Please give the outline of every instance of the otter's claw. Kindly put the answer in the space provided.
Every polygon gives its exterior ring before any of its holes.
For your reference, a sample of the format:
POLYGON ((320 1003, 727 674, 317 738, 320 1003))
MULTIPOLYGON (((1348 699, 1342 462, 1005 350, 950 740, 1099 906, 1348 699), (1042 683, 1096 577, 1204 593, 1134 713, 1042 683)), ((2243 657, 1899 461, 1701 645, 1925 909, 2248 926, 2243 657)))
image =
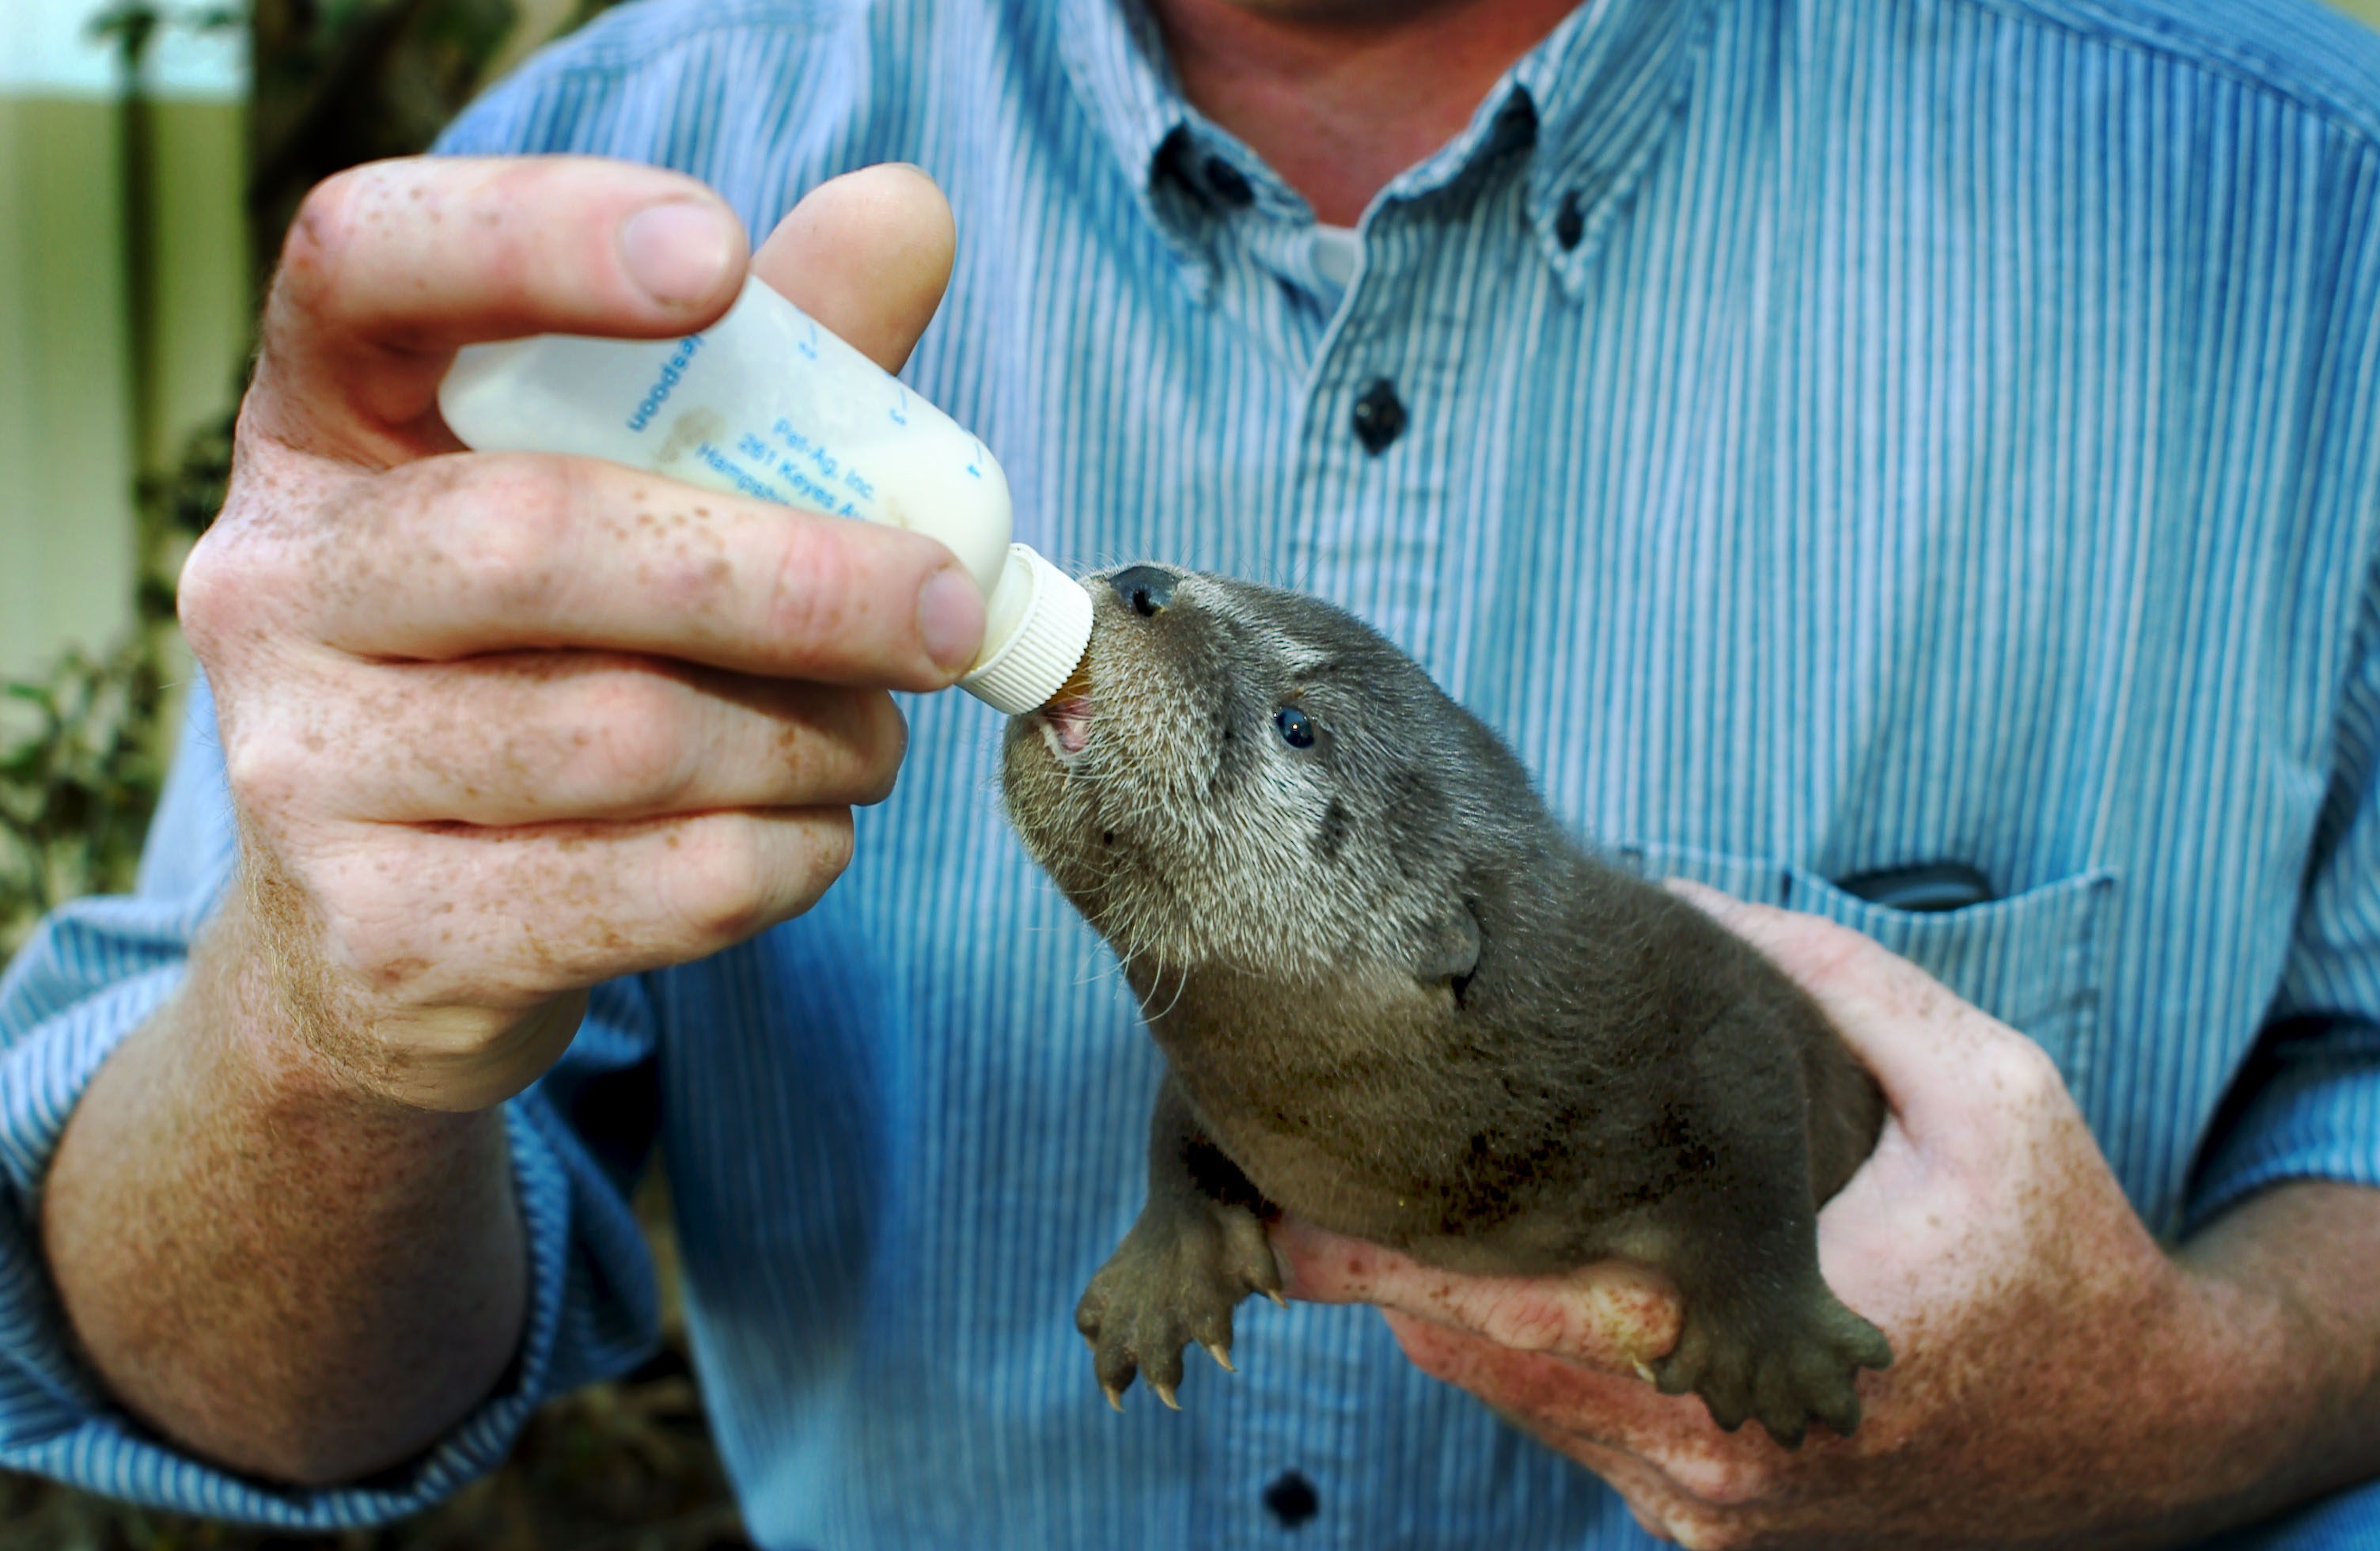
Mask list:
POLYGON ((1176 1392, 1184 1375, 1183 1349, 1195 1340, 1227 1372, 1236 1372, 1230 1359, 1233 1307, 1253 1290, 1278 1294, 1278 1273, 1260 1220, 1247 1208, 1200 1198, 1169 1206, 1154 1200, 1093 1281, 1076 1309, 1076 1325, 1091 1344, 1098 1380, 1111 1400, 1138 1375, 1169 1408, 1180 1409, 1176 1392))

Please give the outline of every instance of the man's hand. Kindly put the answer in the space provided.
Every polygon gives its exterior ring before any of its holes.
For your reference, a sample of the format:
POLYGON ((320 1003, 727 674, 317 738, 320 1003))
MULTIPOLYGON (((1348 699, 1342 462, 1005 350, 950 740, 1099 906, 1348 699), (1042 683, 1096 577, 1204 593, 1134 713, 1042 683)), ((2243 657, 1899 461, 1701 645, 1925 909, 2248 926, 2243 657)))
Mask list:
MULTIPOLYGON (((1470 1278, 1435 1271, 1389 1252, 1288 1222, 1276 1231, 1294 1297, 1380 1303, 1406 1354, 1426 1372, 1462 1387, 1614 1485, 1649 1530, 1694 1546, 2024 1544, 2087 1536, 2091 1545, 2176 1542, 2246 1518, 2346 1469, 2323 1436, 2352 1397, 2321 1402, 2307 1365, 2354 1360, 2355 1347, 2323 1343, 2303 1318, 2302 1293, 2243 1274, 2245 1256, 2188 1268, 2165 1254, 2132 1212, 2051 1063, 2037 1047, 1861 935, 1819 920, 1676 886, 1770 956, 1816 999, 1881 1083, 1892 1110, 1873 1157, 1819 1216, 1821 1268, 1842 1301, 1885 1329, 1897 1356, 1891 1370, 1860 1375, 1865 1421, 1848 1441, 1819 1429, 1798 1453, 1781 1449, 1756 1426, 1721 1433, 1695 1397, 1664 1398, 1632 1371, 1676 1339, 1675 1295, 1653 1274, 1614 1264, 1560 1278, 1470 1278)), ((2380 1212, 2358 1199, 2366 1263, 2380 1242, 2380 1212)))
MULTIPOLYGON (((718 197, 684 176, 624 164, 543 158, 387 162, 334 178, 300 212, 269 302, 256 378, 242 409, 229 502, 184 572, 182 617, 212 684, 244 856, 241 883, 194 949, 185 990, 113 1053, 75 1110, 42 1193, 43 1245, 79 1343, 119 1402, 183 1446, 252 1474, 309 1484, 340 1482, 408 1460, 491 1391, 517 1356, 528 1299, 526 1250, 500 1102, 541 1074, 569 1042, 595 981, 706 954, 807 908, 850 854, 851 808, 891 791, 906 732, 884 689, 941 687, 971 660, 983 627, 976 589, 941 545, 896 530, 710 494, 590 460, 464 454, 435 411, 435 390, 459 345, 549 331, 660 338, 704 328, 728 307, 747 274, 744 234, 718 197)), ((889 369, 899 365, 939 303, 953 251, 949 207, 916 171, 883 167, 830 183, 802 202, 751 268, 889 369)))
MULTIPOLYGON (((980 600, 946 550, 913 535, 712 494, 589 459, 462 454, 436 413, 434 393, 458 345, 544 331, 650 336, 693 332, 725 309, 746 273, 741 228, 715 195, 675 175, 605 162, 541 160, 384 163, 334 178, 300 212, 267 309, 258 374, 243 410, 230 500, 184 572, 182 616, 214 692, 254 910, 296 1026, 321 1054, 375 1090, 417 1107, 479 1109, 518 1090, 551 1063, 576 1027, 587 985, 705 955, 807 908, 845 864, 852 806, 889 794, 905 733, 884 687, 940 688, 965 668, 981 635, 980 600)), ((952 255, 948 212, 926 178, 883 167, 823 190, 758 261, 763 275, 895 368, 938 301, 952 255)))

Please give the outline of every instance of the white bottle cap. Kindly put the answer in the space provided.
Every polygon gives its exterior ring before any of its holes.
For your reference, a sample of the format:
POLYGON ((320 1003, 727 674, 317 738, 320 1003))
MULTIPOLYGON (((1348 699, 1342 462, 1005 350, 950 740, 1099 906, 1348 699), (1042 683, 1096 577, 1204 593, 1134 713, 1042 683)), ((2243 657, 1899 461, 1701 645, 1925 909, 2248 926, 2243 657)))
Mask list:
MULTIPOLYGON (((1043 706, 1067 681, 1084 656, 1089 639, 1093 609, 1090 593, 1050 562, 1025 544, 1012 544, 998 592, 1025 588, 1021 616, 1005 641, 992 648, 957 685, 1006 715, 1020 715, 1043 706)), ((988 602, 988 612, 1006 612, 988 602)))

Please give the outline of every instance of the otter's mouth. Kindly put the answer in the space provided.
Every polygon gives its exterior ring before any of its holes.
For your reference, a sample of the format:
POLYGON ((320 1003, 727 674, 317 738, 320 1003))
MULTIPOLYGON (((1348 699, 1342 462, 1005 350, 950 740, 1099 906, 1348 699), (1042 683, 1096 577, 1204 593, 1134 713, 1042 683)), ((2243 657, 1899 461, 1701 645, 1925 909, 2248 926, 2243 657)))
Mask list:
POLYGON ((1075 696, 1053 701, 1035 713, 1043 739, 1062 765, 1072 765, 1087 749, 1093 705, 1087 697, 1075 696))

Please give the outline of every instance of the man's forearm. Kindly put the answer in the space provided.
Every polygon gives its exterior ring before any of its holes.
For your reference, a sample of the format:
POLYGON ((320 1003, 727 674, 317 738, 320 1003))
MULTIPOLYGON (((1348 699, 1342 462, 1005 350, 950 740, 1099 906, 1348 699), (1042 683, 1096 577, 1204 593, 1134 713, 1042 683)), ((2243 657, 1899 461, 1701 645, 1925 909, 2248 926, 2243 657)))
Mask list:
POLYGON ((2262 1414, 2252 1449, 2262 1457, 2256 1484, 2235 1503, 2230 1519, 2265 1514, 2380 1475, 2380 1190, 2330 1181, 2302 1181, 2273 1186, 2229 1210, 2183 1245, 2178 1257, 2217 1317, 2228 1317, 2235 1333, 2251 1337, 2242 1373, 2204 1375, 2206 1389, 2238 1391, 2242 1414, 2262 1414))
MULTIPOLYGON (((2044 1391, 2072 1412, 2067 1427, 2070 1519, 2063 1526, 2014 1537, 2021 1544, 2158 1547, 2195 1545, 2212 1533, 2261 1521, 2380 1473, 2380 1313, 2368 1290, 2380 1281, 2380 1192, 2330 1181, 2299 1181, 2276 1185, 2240 1203, 2177 1249, 2149 1249, 2156 1267, 2136 1266, 2139 1299, 2107 1303, 2092 1351, 2044 1391)), ((2032 1470, 2046 1479, 2056 1467, 2036 1456, 2032 1470)))
POLYGON ((52 1271, 86 1357, 128 1410, 193 1451, 246 1472, 310 1485, 352 1479, 413 1456, 492 1389, 515 1355, 525 1316, 526 1252, 500 1109, 462 1115, 407 1109, 359 1087, 285 1030, 246 907, 236 893, 197 949, 184 993, 128 1037, 102 1068, 68 1125, 44 1188, 42 1230, 52 1271))

